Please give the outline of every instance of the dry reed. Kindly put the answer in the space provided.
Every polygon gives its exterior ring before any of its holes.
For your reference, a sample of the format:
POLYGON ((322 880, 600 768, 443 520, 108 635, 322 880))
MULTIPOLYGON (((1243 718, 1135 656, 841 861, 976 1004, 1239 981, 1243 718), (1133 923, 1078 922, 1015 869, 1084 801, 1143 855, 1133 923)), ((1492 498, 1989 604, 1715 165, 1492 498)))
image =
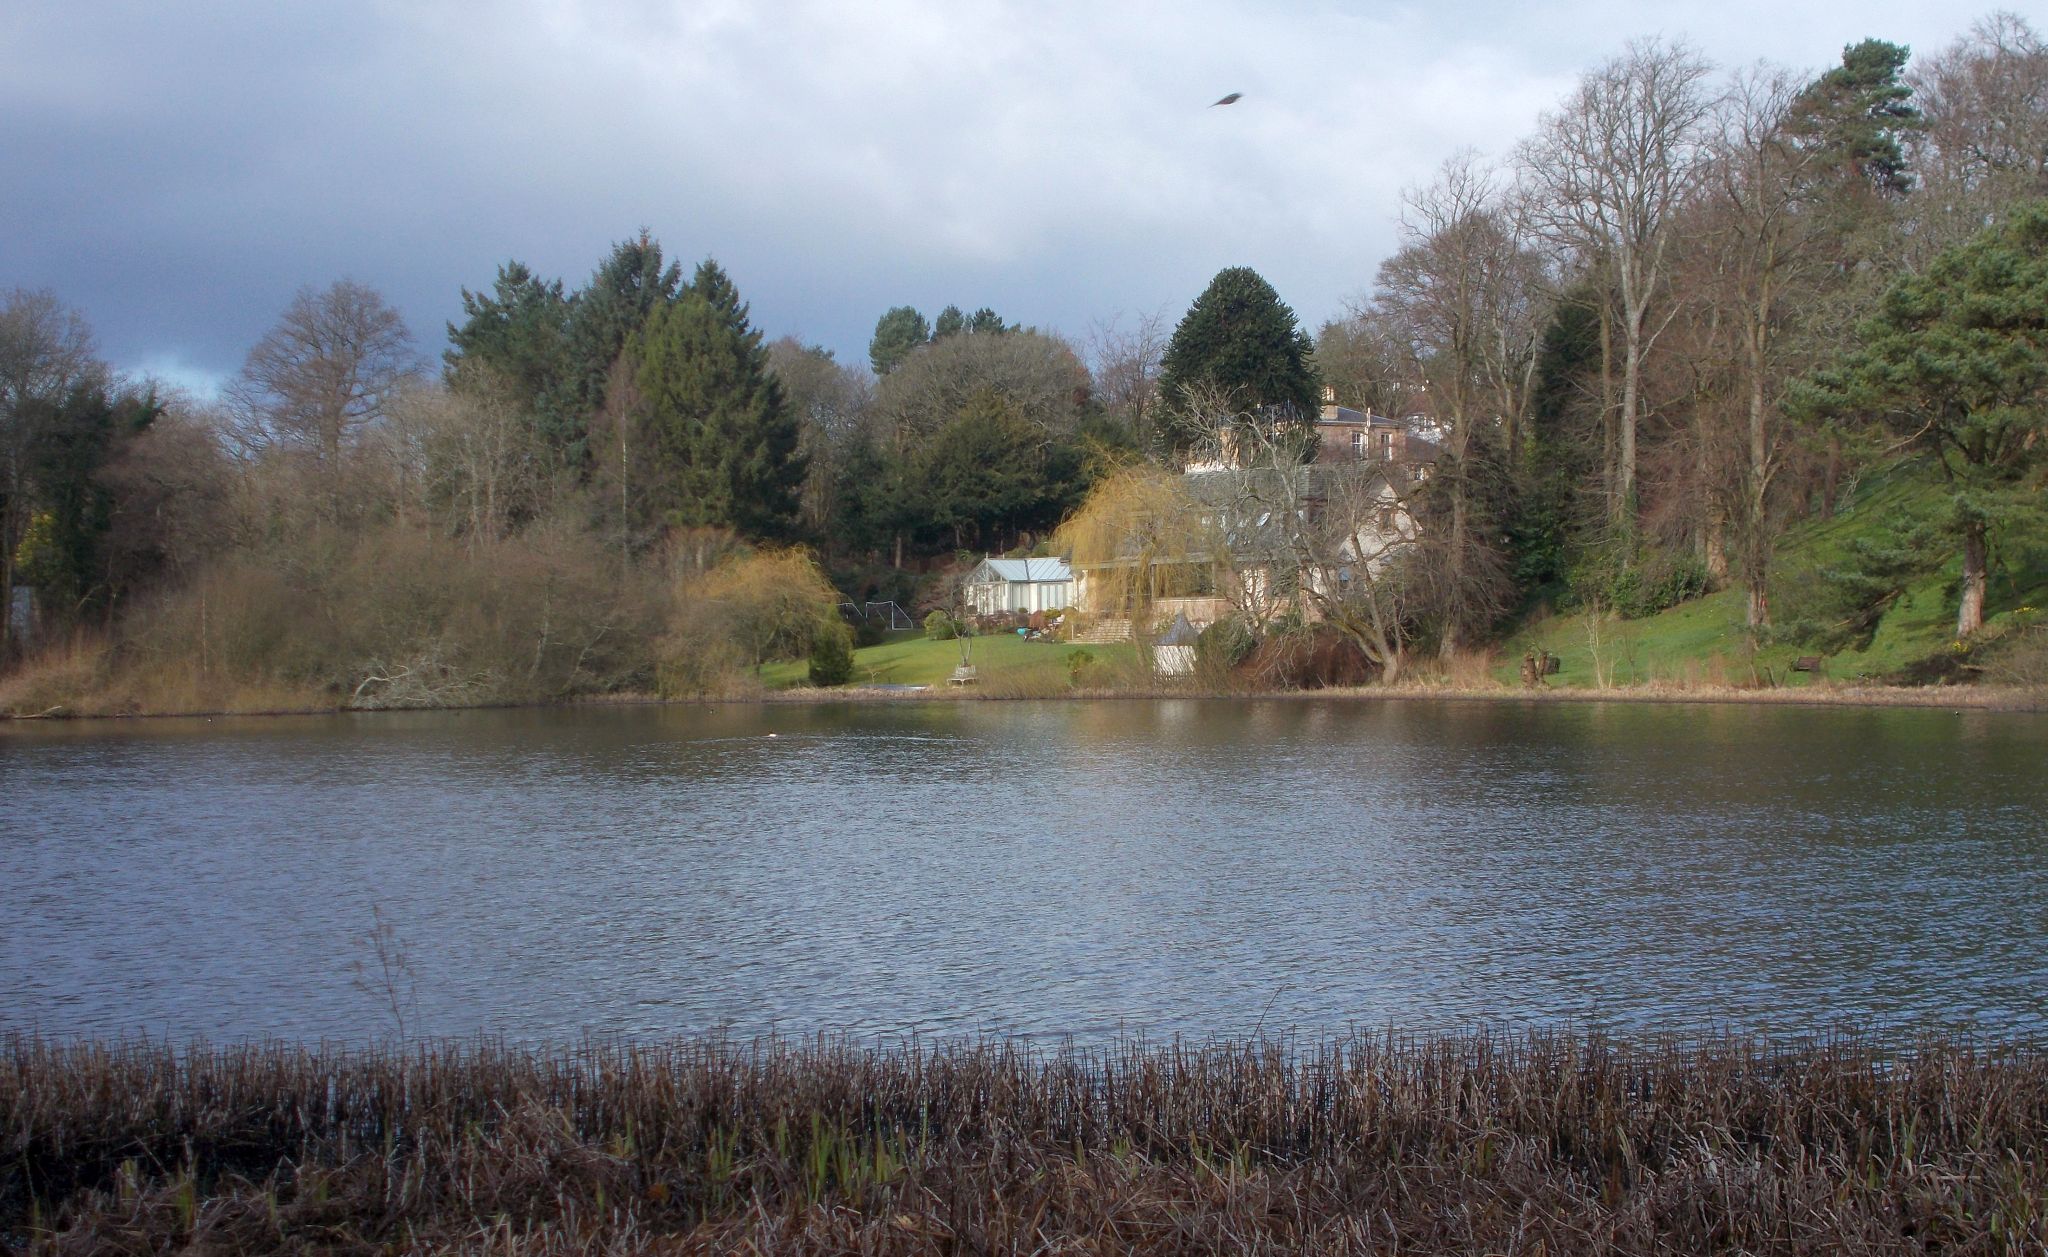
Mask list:
POLYGON ((596 1044, 552 1052, 481 1043, 347 1051, 271 1045, 177 1051, 155 1044, 62 1043, 17 1036, 0 1044, 0 1249, 38 1253, 704 1252, 1518 1252, 1522 1253, 2036 1251, 2048 1240, 2048 1059, 2034 1049, 1931 1040, 1897 1052, 1851 1038, 1785 1047, 1740 1039, 1633 1046, 1578 1034, 1473 1032, 1431 1037, 1359 1037, 1331 1042, 1143 1045, 1047 1053, 1009 1042, 865 1048, 844 1042, 596 1044))

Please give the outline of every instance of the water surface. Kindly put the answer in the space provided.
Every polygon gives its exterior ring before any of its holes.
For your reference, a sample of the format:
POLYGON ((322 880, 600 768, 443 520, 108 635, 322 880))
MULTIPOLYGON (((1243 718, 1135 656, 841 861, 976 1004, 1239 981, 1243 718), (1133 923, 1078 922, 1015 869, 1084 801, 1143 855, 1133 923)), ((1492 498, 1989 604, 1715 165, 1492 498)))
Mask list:
POLYGON ((381 913, 412 979, 396 983, 409 1031, 538 1039, 686 1032, 1196 1036, 1484 1022, 1598 1025, 1633 1032, 1729 1027, 1791 1033, 1858 1024, 2048 1039, 2048 722, 2031 715, 1941 710, 1269 700, 626 708, 40 726, 0 728, 0 1026, 48 1033, 361 1039, 393 1028, 368 934, 381 913))

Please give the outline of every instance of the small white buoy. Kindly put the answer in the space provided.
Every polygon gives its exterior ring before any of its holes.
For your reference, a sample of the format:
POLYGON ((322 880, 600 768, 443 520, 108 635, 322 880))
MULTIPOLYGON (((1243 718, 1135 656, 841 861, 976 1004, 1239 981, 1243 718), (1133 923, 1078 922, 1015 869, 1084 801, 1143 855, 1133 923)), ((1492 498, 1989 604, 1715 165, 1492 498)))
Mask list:
POLYGON ((769 738, 775 738, 779 736, 779 733, 771 732, 766 735, 769 738))

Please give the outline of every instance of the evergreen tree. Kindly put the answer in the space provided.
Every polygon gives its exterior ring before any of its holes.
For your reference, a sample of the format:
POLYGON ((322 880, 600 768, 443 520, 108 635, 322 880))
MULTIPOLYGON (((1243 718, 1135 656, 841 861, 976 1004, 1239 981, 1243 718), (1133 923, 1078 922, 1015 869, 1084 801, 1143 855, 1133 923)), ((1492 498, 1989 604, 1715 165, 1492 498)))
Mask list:
POLYGON ((1912 182, 1902 142, 1905 136, 1922 128, 1921 114, 1910 102, 1912 90, 1901 77, 1910 52, 1903 46, 1873 38, 1844 48, 1841 64, 1822 75, 1792 103, 1787 128, 1796 143, 1820 153, 1825 170, 1855 178, 1879 193, 1898 197, 1910 190, 1912 182))
POLYGON ((957 305, 948 304, 933 321, 931 339, 935 341, 963 333, 966 329, 966 317, 957 305))
POLYGON ((112 523, 114 496, 101 475, 125 443, 150 427, 164 412, 153 390, 136 394, 114 395, 103 378, 83 381, 54 406, 31 451, 31 475, 37 490, 38 507, 21 545, 18 575, 35 589, 41 607, 74 622, 97 610, 111 610, 122 591, 119 574, 109 570, 105 546, 112 523))
POLYGON ((1259 274, 1247 266, 1219 271, 1177 327, 1164 355, 1159 389, 1169 412, 1175 415, 1175 445, 1183 452, 1202 434, 1189 425, 1187 411, 1205 390, 1214 390, 1237 411, 1274 427, 1309 423, 1318 411, 1318 382, 1312 363, 1313 346, 1309 335, 1299 327, 1294 313, 1259 274))
POLYGON ((782 537, 794 528, 805 461, 798 452, 799 422, 769 367, 768 354, 730 280, 714 262, 706 260, 676 301, 657 307, 629 344, 641 397, 649 483, 642 500, 680 525, 727 525, 751 537, 782 537))
POLYGON ((870 362, 877 376, 885 376, 920 346, 932 339, 931 329, 921 314, 912 306, 899 306, 889 310, 879 319, 870 344, 870 362))
POLYGON ((654 312, 676 303, 682 281, 678 264, 665 263, 661 247, 644 228, 635 239, 618 243, 575 299, 568 330, 566 395, 577 424, 587 428, 589 419, 604 407, 608 376, 630 339, 644 328, 654 312))
POLYGON ((1022 418, 997 394, 989 390, 976 395, 955 420, 938 433, 922 463, 926 515, 931 525, 948 531, 954 547, 987 546, 1024 529, 1050 525, 1045 508, 1052 497, 1046 479, 1045 438, 1041 430, 1022 418))
POLYGON ((982 307, 966 319, 964 329, 967 334, 982 335, 1001 334, 1014 329, 989 307, 982 307))
POLYGON ((449 383, 458 386, 481 369, 509 388, 550 448, 568 454, 571 462, 582 461, 587 417, 579 412, 568 391, 570 332, 576 308, 558 280, 542 280, 516 259, 500 266, 490 294, 461 289, 464 322, 447 324, 450 348, 443 353, 449 383))
POLYGON ((2017 531, 2045 524, 2038 470, 2048 452, 2048 201, 2023 202, 1999 223, 1937 255, 1924 273, 1900 278, 1888 289, 1879 312, 1857 327, 1859 344, 1833 367, 1794 387, 1793 402, 1809 413, 1851 422, 1872 418, 1937 459, 1951 486, 1945 529, 1961 543, 1963 561, 1956 638, 1967 638, 1983 625, 1990 540, 1994 525, 2017 531))

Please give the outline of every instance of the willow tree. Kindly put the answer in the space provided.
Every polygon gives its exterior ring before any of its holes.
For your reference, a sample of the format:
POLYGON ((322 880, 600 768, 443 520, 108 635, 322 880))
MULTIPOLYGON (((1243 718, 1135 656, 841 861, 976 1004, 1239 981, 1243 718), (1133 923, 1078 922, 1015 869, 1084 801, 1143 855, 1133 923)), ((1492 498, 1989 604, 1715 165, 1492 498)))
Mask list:
POLYGON ((1147 463, 1122 468, 1101 479, 1076 511, 1054 532, 1053 547, 1067 556, 1077 577, 1077 603, 1085 615, 1128 620, 1135 634, 1143 636, 1152 628, 1159 600, 1213 593, 1228 555, 1219 527, 1189 490, 1186 479, 1147 463))

